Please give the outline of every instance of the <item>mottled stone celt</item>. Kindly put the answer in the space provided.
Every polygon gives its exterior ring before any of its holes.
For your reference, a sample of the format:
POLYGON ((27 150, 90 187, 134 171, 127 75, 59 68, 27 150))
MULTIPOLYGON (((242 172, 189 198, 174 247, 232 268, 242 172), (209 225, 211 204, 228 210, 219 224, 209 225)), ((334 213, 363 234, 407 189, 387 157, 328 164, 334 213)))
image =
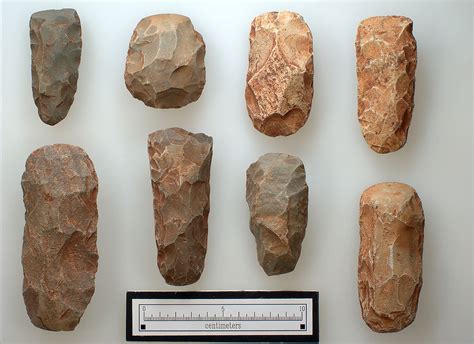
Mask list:
POLYGON ((302 242, 305 235, 308 213, 308 187, 305 180, 305 169, 303 163, 299 158, 287 154, 271 153, 262 156, 247 169, 246 197, 250 212, 250 229, 256 239, 258 260, 267 275, 274 275, 286 273, 294 270, 300 255, 302 242))
POLYGON ((81 58, 82 41, 81 36, 81 24, 77 12, 73 9, 63 9, 59 10, 47 10, 34 13, 30 19, 30 35, 32 55, 32 86, 34 99, 40 117, 43 122, 53 126, 65 118, 73 102, 77 87, 79 65, 81 58))
POLYGON ((168 284, 179 286, 191 284, 197 281, 200 277, 204 267, 207 246, 210 187, 210 171, 213 142, 212 138, 202 133, 194 134, 179 128, 172 128, 164 130, 159 130, 150 134, 148 141, 148 150, 151 172, 152 187, 154 199, 155 237, 158 250, 158 268, 168 284))
POLYGON ((96 245, 98 212, 97 207, 98 180, 92 162, 86 153, 79 147, 63 144, 57 144, 37 149, 28 157, 21 183, 24 203, 26 209, 22 256, 24 277, 23 284, 23 295, 27 311, 32 323, 39 328, 54 331, 72 331, 79 322, 94 293, 95 287, 95 276, 98 264, 98 254, 96 245))
POLYGON ((285 136, 293 134, 301 128, 307 121, 312 104, 313 90, 313 40, 311 31, 300 14, 284 11, 282 12, 270 12, 258 16, 252 21, 250 33, 250 41, 249 62, 245 95, 248 113, 256 129, 269 136, 285 136))

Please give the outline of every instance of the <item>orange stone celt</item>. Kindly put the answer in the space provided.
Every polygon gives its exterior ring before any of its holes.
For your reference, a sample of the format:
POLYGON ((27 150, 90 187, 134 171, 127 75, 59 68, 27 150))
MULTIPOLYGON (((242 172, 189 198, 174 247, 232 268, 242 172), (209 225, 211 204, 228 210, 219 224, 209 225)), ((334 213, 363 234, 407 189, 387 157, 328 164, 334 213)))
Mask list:
POLYGON ((266 13, 256 17, 251 24, 249 62, 245 95, 248 113, 256 129, 269 136, 288 136, 299 130, 307 121, 311 107, 313 94, 313 41, 311 32, 303 17, 296 13, 283 11, 266 13))
POLYGON ((417 63, 417 49, 415 39, 412 34, 413 24, 409 18, 397 16, 382 16, 365 19, 359 25, 355 44, 356 48, 358 88, 358 117, 363 136, 370 148, 378 153, 387 153, 396 151, 405 145, 412 116, 414 104, 415 71, 417 63))
POLYGON ((419 294, 422 286, 422 260, 424 233, 424 215, 421 202, 415 190, 406 184, 396 183, 381 183, 370 187, 363 192, 360 201, 360 242, 358 272, 358 278, 359 298, 363 319, 371 329, 377 332, 394 332, 402 330, 414 321, 418 305, 419 294))

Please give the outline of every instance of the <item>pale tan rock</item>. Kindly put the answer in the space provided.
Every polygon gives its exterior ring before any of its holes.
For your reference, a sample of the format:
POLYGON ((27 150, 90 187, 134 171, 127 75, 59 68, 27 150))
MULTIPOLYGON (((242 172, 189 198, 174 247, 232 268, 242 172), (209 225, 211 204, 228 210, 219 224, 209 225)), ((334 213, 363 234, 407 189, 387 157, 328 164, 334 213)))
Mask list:
POLYGON ((179 108, 197 100, 200 96, 204 88, 206 75, 204 62, 205 52, 205 44, 200 34, 195 30, 191 21, 188 17, 176 14, 161 14, 147 17, 140 21, 134 31, 130 41, 125 70, 125 82, 128 89, 133 96, 149 106, 157 108, 179 108))
POLYGON ((92 162, 82 148, 65 144, 55 144, 37 149, 28 157, 21 182, 24 202, 26 208, 22 255, 24 277, 23 282, 23 295, 28 315, 32 323, 39 328, 54 331, 71 331, 77 326, 95 291, 95 276, 98 264, 97 239, 97 228, 98 214, 97 205, 98 179, 92 162))
POLYGON ((245 95, 248 113, 256 129, 269 136, 288 136, 299 130, 307 121, 311 107, 313 94, 313 41, 311 31, 300 15, 296 13, 283 11, 266 13, 256 17, 251 24, 249 62, 245 95))
POLYGON ((378 332, 394 332, 402 330, 414 321, 418 305, 419 294, 422 286, 422 259, 424 235, 424 215, 421 202, 415 190, 406 184, 396 183, 382 183, 372 186, 364 191, 360 200, 360 242, 358 272, 358 278, 359 298, 363 319, 372 330, 378 332))
POLYGON ((415 70, 417 63, 417 51, 416 42, 412 34, 413 24, 409 18, 397 16, 382 16, 365 19, 359 25, 355 44, 356 48, 358 87, 358 116, 363 136, 371 149, 378 153, 387 153, 395 151, 403 147, 406 142, 414 105, 415 70))

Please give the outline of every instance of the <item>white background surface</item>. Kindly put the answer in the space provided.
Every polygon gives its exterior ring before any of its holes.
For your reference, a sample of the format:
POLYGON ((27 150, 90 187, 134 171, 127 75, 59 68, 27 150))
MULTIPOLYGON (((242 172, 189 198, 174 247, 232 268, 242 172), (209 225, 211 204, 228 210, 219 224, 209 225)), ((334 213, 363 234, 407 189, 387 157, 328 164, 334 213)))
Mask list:
POLYGON ((1 251, 2 262, 1 287, 2 343, 123 343, 125 336, 125 292, 130 289, 173 290, 177 288, 166 285, 157 268, 153 223, 152 199, 146 143, 149 132, 176 125, 194 132, 203 132, 214 137, 208 251, 205 270, 199 282, 178 290, 227 289, 315 289, 320 291, 320 338, 323 343, 473 343, 473 294, 472 95, 472 2, 391 2, 227 1, 174 1, 101 3, 70 1, 34 2, 6 2, 3 6, 2 202, 1 251), (99 268, 96 278, 96 292, 75 332, 56 333, 40 330, 31 325, 23 304, 21 256, 24 215, 20 182, 26 158, 35 148, 52 143, 67 143, 82 146, 94 162, 99 179, 99 219, 98 230, 99 268), (416 321, 403 331, 393 334, 378 334, 371 331, 361 319, 357 292, 358 210, 360 193, 368 186, 382 181, 400 181, 412 185, 421 197, 426 217, 423 282, 416 321), (267 11, 284 9, 300 12, 314 34, 315 94, 310 119, 296 135, 272 139, 256 131, 247 116, 244 97, 250 23, 254 16, 267 11), (406 15, 414 20, 414 34, 418 43, 418 64, 416 75, 415 108, 407 145, 400 151, 386 155, 379 155, 370 150, 361 136, 357 118, 354 38, 359 21, 370 15, 406 15), (129 39, 138 21, 145 16, 168 12, 189 15, 206 42, 207 83, 200 100, 179 110, 160 110, 147 107, 129 94, 124 85, 123 74, 129 39), (245 172, 249 164, 266 152, 283 152, 300 156, 305 163, 310 190, 309 221, 300 259, 294 273, 268 278, 257 263, 254 239, 248 228, 248 209, 245 200, 245 172), (39 9, 74 7, 81 18, 83 34, 82 62, 75 101, 66 119, 53 128, 41 122, 32 98, 28 25, 30 15, 39 9))

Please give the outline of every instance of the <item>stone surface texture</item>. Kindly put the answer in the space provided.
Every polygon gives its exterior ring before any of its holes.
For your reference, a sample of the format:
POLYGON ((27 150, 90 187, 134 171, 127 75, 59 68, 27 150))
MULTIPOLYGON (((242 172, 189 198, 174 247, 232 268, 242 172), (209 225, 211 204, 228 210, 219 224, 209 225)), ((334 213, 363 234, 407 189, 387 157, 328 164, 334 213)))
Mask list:
POLYGON ((360 243, 358 273, 359 298, 363 319, 371 329, 377 332, 394 332, 402 330, 414 321, 418 304, 419 295, 422 285, 422 258, 424 234, 424 216, 421 202, 415 190, 406 184, 396 183, 383 183, 372 186, 363 192, 360 202, 360 243))
POLYGON ((128 89, 133 96, 142 101, 148 106, 158 108, 179 108, 199 99, 204 87, 206 75, 204 62, 205 54, 205 44, 201 35, 195 30, 191 21, 188 17, 175 14, 161 14, 147 17, 140 21, 134 31, 130 41, 125 70, 125 82, 128 89))
POLYGON ((358 87, 358 117, 363 136, 371 149, 378 153, 387 153, 395 151, 403 147, 406 142, 414 105, 415 72, 417 61, 417 51, 416 42, 412 34, 413 24, 409 18, 396 16, 384 16, 365 19, 359 25, 355 44, 356 48, 358 87))
POLYGON ((250 212, 250 228, 256 240, 258 261, 268 276, 277 275, 293 271, 299 258, 306 229, 308 212, 308 187, 305 180, 305 169, 302 161, 298 158, 290 155, 278 153, 270 153, 262 156, 247 169, 246 197, 250 212))
POLYGON ((149 135, 148 146, 152 185, 154 200, 155 235, 158 252, 158 268, 168 284, 179 286, 191 284, 199 279, 204 267, 207 246, 210 185, 210 171, 213 142, 212 138, 202 133, 194 134, 179 128, 172 128, 154 132, 149 135))
POLYGON ((311 107, 313 94, 313 41, 310 29, 299 14, 287 11, 266 13, 256 17, 251 24, 249 62, 245 95, 248 113, 256 129, 269 136, 288 136, 299 130, 307 121, 311 107))
POLYGON ((78 72, 81 56, 82 43, 81 36, 81 24, 77 12, 73 9, 63 9, 59 10, 47 10, 34 13, 30 19, 30 36, 32 55, 32 86, 34 99, 40 117, 43 122, 53 126, 65 118, 73 102, 77 88, 78 72))
POLYGON ((25 215, 26 223, 24 230, 22 261, 24 274, 23 293, 27 311, 32 323, 39 328, 55 331, 69 331, 75 328, 90 301, 95 289, 95 276, 98 264, 98 254, 96 245, 98 212, 96 201, 98 189, 98 181, 92 161, 81 148, 64 144, 57 144, 36 149, 26 161, 26 168, 21 181, 26 211, 25 215))

